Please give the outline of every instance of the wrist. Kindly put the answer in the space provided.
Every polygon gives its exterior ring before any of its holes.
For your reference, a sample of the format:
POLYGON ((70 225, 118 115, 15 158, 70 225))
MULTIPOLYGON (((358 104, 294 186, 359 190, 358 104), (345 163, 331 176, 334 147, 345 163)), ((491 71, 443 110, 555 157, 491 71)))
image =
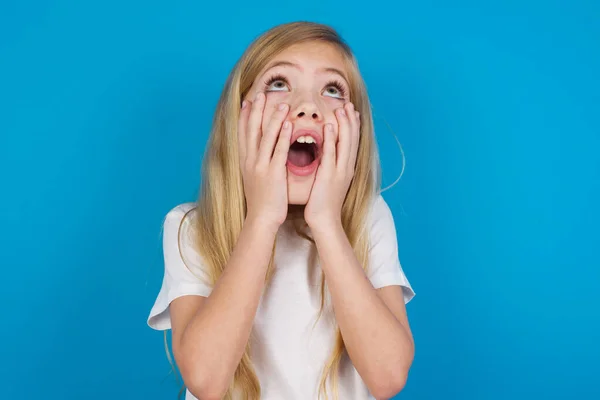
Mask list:
POLYGON ((318 240, 322 238, 330 238, 342 232, 346 233, 345 232, 342 225, 341 218, 320 218, 318 222, 309 223, 307 222, 315 240, 318 240))
POLYGON ((269 221, 256 217, 247 217, 244 222, 243 229, 250 231, 253 235, 257 235, 260 237, 275 237, 279 228, 280 224, 269 221))

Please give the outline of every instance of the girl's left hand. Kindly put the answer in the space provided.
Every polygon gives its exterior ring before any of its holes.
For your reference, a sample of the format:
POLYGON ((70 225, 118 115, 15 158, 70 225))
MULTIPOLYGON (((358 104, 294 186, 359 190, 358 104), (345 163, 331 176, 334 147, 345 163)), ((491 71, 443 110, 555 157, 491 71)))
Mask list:
POLYGON ((359 113, 354 108, 353 103, 346 103, 343 108, 337 109, 335 113, 338 123, 338 132, 335 132, 332 124, 326 124, 324 128, 324 137, 323 152, 321 160, 304 213, 305 221, 312 230, 341 223, 341 209, 354 174, 358 148, 360 125, 359 113))

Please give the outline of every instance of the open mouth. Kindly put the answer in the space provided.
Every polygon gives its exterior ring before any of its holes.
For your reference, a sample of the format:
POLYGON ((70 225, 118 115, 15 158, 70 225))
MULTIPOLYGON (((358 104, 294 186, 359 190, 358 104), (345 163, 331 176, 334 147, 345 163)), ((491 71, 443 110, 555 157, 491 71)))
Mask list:
POLYGON ((310 165, 318 158, 319 154, 319 150, 317 145, 313 139, 309 137, 299 137, 295 142, 291 144, 288 154, 288 162, 296 166, 301 168, 306 167, 310 165))

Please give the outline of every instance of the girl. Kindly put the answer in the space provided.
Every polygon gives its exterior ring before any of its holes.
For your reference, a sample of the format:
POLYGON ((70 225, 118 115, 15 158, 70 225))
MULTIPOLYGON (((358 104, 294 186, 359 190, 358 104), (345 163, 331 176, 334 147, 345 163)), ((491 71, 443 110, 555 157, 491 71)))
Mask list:
POLYGON ((203 163, 202 189, 198 203, 182 203, 167 214, 164 227, 164 249, 165 271, 162 287, 148 318, 149 327, 159 330, 171 329, 173 354, 187 389, 186 399, 230 399, 303 400, 334 397, 344 400, 389 399, 404 387, 413 357, 413 341, 404 305, 415 295, 399 263, 393 217, 379 190, 379 167, 372 120, 366 89, 352 52, 332 28, 320 24, 301 22, 277 26, 254 41, 232 70, 217 106, 213 127, 203 163))

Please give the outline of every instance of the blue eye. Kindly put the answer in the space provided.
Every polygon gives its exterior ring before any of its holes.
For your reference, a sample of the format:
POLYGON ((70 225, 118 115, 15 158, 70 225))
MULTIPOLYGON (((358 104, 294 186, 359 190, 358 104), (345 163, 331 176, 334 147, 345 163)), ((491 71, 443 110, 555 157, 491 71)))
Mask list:
POLYGON ((328 97, 332 97, 338 99, 345 99, 347 93, 344 87, 341 83, 336 81, 333 81, 328 83, 325 89, 324 95, 328 97))
POLYGON ((340 92, 337 88, 333 86, 330 86, 325 89, 325 95, 329 97, 339 98, 343 97, 340 92))
POLYGON ((265 91, 284 91, 289 88, 287 87, 289 86, 288 82, 286 78, 280 75, 277 75, 272 77, 265 82, 265 91))
MULTIPOLYGON (((271 77, 265 81, 264 86, 264 91, 271 92, 276 92, 289 91, 290 89, 289 81, 282 75, 278 74, 271 77)), ((325 85, 325 89, 323 93, 324 96, 342 100, 345 100, 347 93, 344 85, 338 81, 334 80, 329 82, 325 85)))

